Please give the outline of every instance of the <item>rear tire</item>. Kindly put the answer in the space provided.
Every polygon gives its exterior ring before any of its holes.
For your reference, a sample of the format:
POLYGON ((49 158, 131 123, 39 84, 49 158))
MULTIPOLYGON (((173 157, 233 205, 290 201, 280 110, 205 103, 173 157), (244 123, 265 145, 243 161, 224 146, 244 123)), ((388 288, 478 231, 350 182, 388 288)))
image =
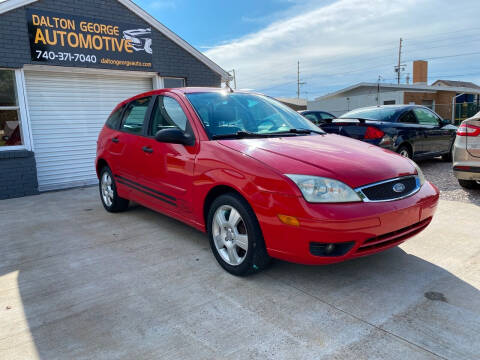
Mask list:
POLYGON ((129 203, 129 200, 120 197, 117 192, 116 185, 112 172, 108 166, 104 166, 100 172, 100 176, 99 187, 100 197, 103 205, 106 210, 113 213, 125 211, 128 207, 129 203))
POLYGON ((480 184, 477 181, 473 180, 466 180, 458 179, 459 184, 464 188, 469 189, 478 189, 480 188, 480 184))
POLYGON ((397 153, 403 157, 405 157, 409 159, 412 159, 412 152, 409 147, 405 145, 401 145, 397 150, 397 153))
POLYGON ((237 194, 233 193, 227 193, 220 196, 214 200, 209 210, 207 220, 207 230, 212 251, 219 264, 228 272, 237 276, 245 276, 265 269, 269 264, 271 259, 267 252, 261 230, 255 214, 247 201, 237 194))

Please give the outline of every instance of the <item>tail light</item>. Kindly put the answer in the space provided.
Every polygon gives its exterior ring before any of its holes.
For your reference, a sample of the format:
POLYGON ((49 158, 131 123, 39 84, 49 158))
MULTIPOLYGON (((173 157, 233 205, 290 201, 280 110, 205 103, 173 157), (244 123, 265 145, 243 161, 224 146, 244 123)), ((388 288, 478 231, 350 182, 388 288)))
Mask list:
POLYGON ((480 127, 478 126, 463 123, 460 126, 457 130, 457 135, 460 136, 467 136, 472 137, 479 136, 480 134, 480 127))
POLYGON ((365 133, 364 138, 365 139, 382 139, 385 134, 383 131, 377 128, 372 126, 368 126, 365 133))

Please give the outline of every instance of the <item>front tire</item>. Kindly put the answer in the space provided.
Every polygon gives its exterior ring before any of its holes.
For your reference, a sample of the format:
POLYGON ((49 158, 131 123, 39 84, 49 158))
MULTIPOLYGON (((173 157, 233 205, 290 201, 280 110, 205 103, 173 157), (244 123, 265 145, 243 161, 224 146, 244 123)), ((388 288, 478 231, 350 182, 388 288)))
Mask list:
POLYGON ((408 146, 402 145, 397 149, 397 153, 403 157, 410 159, 412 159, 413 155, 411 151, 408 146))
POLYGON ((234 193, 227 193, 216 198, 210 207, 207 219, 207 227, 211 248, 214 255, 219 264, 228 272, 237 276, 245 276, 258 271, 265 269, 270 262, 270 258, 267 253, 262 233, 255 214, 245 199, 234 193))
POLYGON ((478 189, 480 188, 480 184, 477 181, 473 180, 468 180, 458 179, 459 184, 464 188, 469 189, 478 189))
POLYGON ((128 207, 129 203, 129 200, 120 197, 117 192, 116 185, 113 175, 109 167, 107 165, 101 169, 100 174, 99 188, 100 196, 103 205, 106 210, 113 213, 125 211, 128 207))
POLYGON ((442 160, 445 162, 451 162, 453 158, 453 146, 451 147, 450 148, 449 152, 443 155, 442 156, 442 160))

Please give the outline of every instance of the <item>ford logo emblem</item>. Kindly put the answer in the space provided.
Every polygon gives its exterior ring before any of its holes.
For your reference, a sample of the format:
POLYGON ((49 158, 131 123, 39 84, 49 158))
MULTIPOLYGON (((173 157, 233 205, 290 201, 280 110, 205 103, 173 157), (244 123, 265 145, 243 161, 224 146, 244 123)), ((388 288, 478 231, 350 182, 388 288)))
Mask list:
POLYGON ((393 187, 393 191, 397 193, 400 193, 404 191, 405 189, 405 185, 402 183, 396 183, 393 187))

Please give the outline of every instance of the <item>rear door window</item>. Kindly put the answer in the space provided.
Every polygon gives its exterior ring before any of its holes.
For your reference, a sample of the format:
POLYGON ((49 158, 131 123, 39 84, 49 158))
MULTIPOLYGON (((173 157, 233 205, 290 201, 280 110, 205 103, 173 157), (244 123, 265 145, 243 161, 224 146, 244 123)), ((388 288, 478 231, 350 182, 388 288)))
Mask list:
POLYGON ((323 120, 331 120, 336 118, 331 114, 323 112, 321 112, 320 115, 323 120))
POLYGON ((413 113, 412 111, 408 111, 400 117, 398 121, 398 122, 402 123, 411 124, 417 124, 417 119, 413 113))
POLYGON ((106 125, 110 128, 116 130, 120 128, 121 121, 122 119, 122 115, 124 108, 124 106, 122 106, 110 115, 106 122, 106 125))
POLYGON ((146 114, 150 103, 151 97, 145 97, 133 101, 128 104, 125 110, 122 123, 121 130, 129 133, 134 134, 141 135, 146 114))
POLYGON ((318 124, 319 122, 319 121, 316 115, 312 113, 307 113, 309 114, 304 114, 303 116, 315 124, 318 124))

